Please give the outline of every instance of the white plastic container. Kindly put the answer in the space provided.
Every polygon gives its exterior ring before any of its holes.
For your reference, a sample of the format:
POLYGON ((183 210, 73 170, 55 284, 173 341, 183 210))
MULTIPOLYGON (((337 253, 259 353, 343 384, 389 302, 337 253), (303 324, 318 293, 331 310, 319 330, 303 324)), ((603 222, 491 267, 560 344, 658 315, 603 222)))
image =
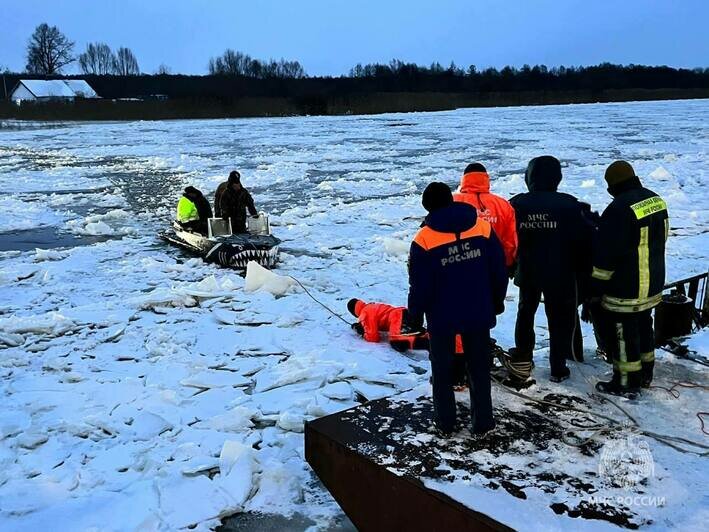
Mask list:
POLYGON ((247 229, 248 233, 256 235, 270 235, 270 227, 269 218, 267 214, 261 211, 256 218, 252 217, 251 216, 247 217, 247 229))

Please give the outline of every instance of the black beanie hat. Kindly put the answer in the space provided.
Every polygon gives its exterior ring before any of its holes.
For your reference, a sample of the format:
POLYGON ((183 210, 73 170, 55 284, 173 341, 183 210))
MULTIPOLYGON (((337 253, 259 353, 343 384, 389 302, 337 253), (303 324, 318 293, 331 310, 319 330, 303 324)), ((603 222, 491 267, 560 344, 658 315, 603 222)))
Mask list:
POLYGON ((231 171, 228 178, 228 182, 230 185, 236 183, 240 183, 240 174, 238 171, 234 170, 235 171, 231 171))
POLYGON ((476 162, 474 163, 468 164, 466 168, 465 169, 464 174, 467 174, 473 172, 487 172, 487 171, 483 164, 476 162))
POLYGON ((347 306, 348 311, 354 316, 357 317, 355 310, 358 299, 354 298, 353 298, 348 301, 347 306))
POLYGON ((633 167, 627 161, 619 160, 614 162, 606 169, 604 177, 609 187, 612 187, 619 184, 633 179, 637 179, 633 167))
POLYGON ((447 207, 453 203, 453 198, 451 190, 447 184, 440 182, 432 182, 425 189, 422 196, 422 205, 428 212, 432 212, 441 208, 447 207))

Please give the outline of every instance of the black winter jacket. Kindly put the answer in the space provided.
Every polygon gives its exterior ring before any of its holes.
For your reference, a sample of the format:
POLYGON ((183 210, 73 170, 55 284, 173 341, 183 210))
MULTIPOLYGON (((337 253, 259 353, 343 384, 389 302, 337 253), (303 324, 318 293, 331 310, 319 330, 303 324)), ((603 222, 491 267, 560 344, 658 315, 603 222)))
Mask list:
POLYGON ((492 328, 496 322, 496 315, 503 311, 508 279, 502 246, 488 222, 478 218, 475 208, 465 203, 456 203, 433 212, 426 217, 424 228, 420 229, 411 245, 409 261, 409 285, 408 312, 413 325, 422 325, 424 313, 430 334, 449 333, 457 334, 492 328))
POLYGON ((222 217, 221 210, 221 204, 220 206, 221 197, 228 186, 228 181, 223 181, 225 182, 220 183, 217 188, 215 192, 214 199, 214 213, 216 217, 222 217))
POLYGON ((255 207, 253 199, 248 190, 242 187, 239 191, 235 191, 228 186, 219 196, 220 214, 222 218, 230 218, 232 226, 232 233, 241 233, 246 232, 246 209, 252 216, 256 216, 258 213, 255 207))
POLYGON ((644 311, 655 306, 660 302, 665 280, 665 245, 669 230, 669 219, 666 204, 656 193, 643 187, 638 179, 634 178, 609 189, 614 198, 602 214, 597 244, 594 250, 593 277, 598 295, 602 295, 602 306, 608 310, 627 313, 644 311))
POLYGON ((571 195, 556 191, 562 177, 559 162, 550 157, 540 157, 531 162, 526 175, 526 181, 529 192, 516 195, 509 201, 515 210, 518 239, 517 269, 515 276, 515 284, 520 287, 541 289, 560 288, 564 290, 574 290, 577 277, 590 268, 590 254, 593 227, 584 215, 584 205, 571 195))

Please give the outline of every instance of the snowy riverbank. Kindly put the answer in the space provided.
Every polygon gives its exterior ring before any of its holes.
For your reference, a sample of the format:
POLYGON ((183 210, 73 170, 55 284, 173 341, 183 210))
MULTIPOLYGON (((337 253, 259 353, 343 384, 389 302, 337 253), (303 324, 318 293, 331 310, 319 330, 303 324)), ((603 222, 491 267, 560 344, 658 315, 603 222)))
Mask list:
MULTIPOLYGON (((0 239, 32 238, 32 227, 50 228, 56 238, 40 240, 41 251, 4 245, 0 265, 0 529, 175 529, 196 524, 199 530, 216 525, 222 515, 242 511, 288 514, 298 511, 326 527, 340 511, 303 461, 303 421, 428 382, 428 365, 422 353, 407 359, 383 345, 366 344, 296 287, 282 298, 263 292, 247 293, 240 275, 193 260, 154 237, 171 214, 182 187, 190 183, 210 193, 234 166, 239 168, 259 207, 271 212, 274 233, 284 241, 280 272, 294 275, 325 302, 342 313, 350 296, 405 304, 407 248, 423 214, 418 195, 433 178, 455 184, 466 163, 478 159, 489 167, 495 191, 507 197, 524 189, 523 170, 530 157, 550 152, 565 165, 562 187, 600 209, 608 202, 602 171, 614 157, 631 160, 647 185, 666 198, 672 219, 667 278, 674 279, 706 270, 709 214, 708 101, 467 110, 444 113, 355 117, 79 124, 0 131, 0 183, 5 191, 0 239), (70 234, 74 247, 54 247, 70 234)), ((689 390, 676 401, 655 389, 637 406, 655 429, 702 441, 695 411, 708 410, 705 393, 689 390)), ((657 467, 686 487, 666 496, 687 528, 696 515, 706 517, 706 495, 702 493, 703 461, 690 471, 683 455, 651 443, 657 467)), ((506 312, 493 334, 505 348, 512 344, 516 290, 509 289, 506 312)), ((536 375, 548 387, 544 329, 540 329, 536 375)), ((584 394, 589 384, 576 371, 567 385, 584 394)), ((594 361, 584 371, 593 379, 602 377, 606 367, 594 361)), ((670 529, 674 524, 657 519, 651 529, 670 529)), ((587 358, 596 346, 586 327, 587 358)), ((673 379, 669 364, 659 375, 673 379)))

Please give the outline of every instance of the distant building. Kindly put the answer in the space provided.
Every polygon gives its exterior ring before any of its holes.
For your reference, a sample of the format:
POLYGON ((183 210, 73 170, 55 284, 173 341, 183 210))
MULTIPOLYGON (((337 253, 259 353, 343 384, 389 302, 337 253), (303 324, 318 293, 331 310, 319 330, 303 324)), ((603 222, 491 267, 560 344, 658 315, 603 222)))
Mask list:
POLYGON ((19 80, 12 92, 9 99, 18 103, 22 101, 46 101, 59 99, 72 101, 76 98, 97 98, 99 97, 92 87, 84 80, 19 80))

